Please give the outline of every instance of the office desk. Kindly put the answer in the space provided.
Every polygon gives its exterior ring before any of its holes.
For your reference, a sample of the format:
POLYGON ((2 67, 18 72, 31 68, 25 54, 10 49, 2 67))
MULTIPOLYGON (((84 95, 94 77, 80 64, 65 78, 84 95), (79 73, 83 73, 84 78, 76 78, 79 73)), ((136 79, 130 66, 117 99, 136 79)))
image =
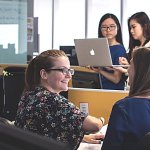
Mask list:
POLYGON ((105 123, 107 124, 113 104, 117 101, 127 96, 128 95, 128 91, 111 90, 95 89, 76 88, 71 88, 71 86, 68 91, 68 99, 76 105, 82 110, 88 111, 89 114, 97 117, 101 117, 101 116, 105 118, 105 123))

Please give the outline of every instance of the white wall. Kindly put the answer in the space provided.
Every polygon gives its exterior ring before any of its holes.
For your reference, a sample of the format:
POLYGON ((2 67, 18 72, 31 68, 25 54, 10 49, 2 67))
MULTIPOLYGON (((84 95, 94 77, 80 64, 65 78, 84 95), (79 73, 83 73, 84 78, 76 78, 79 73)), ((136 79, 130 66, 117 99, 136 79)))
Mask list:
POLYGON ((128 47, 128 32, 127 21, 128 17, 132 15, 134 13, 140 11, 144 11, 148 14, 150 15, 149 6, 147 0, 138 1, 134 0, 98 0, 43 0, 45 1, 39 0, 34 0, 34 15, 35 17, 39 17, 39 23, 40 45, 40 52, 41 52, 47 49, 56 48, 58 49, 60 45, 74 45, 74 39, 77 38, 88 38, 97 37, 97 33, 99 20, 103 14, 108 13, 112 13, 116 15, 120 21, 122 20, 123 39, 126 50, 128 47), (52 18, 52 5, 54 1, 54 18, 52 18), (121 11, 121 3, 123 3, 123 8, 121 11), (87 9, 85 8, 86 2, 88 5, 87 9))
POLYGON ((43 50, 51 49, 52 45, 52 0, 34 0, 34 17, 38 17, 39 25, 39 33, 40 37, 39 35, 40 41, 39 46, 40 52, 45 51, 43 50))

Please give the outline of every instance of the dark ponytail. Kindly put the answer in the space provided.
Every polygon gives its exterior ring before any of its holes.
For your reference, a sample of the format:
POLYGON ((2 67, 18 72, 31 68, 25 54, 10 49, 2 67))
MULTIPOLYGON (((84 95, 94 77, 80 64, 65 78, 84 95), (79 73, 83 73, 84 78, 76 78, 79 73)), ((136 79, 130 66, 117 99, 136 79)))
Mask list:
POLYGON ((25 86, 25 90, 32 90, 35 85, 35 84, 36 70, 35 72, 36 68, 36 65, 35 67, 36 62, 36 58, 35 58, 31 60, 26 70, 25 86))

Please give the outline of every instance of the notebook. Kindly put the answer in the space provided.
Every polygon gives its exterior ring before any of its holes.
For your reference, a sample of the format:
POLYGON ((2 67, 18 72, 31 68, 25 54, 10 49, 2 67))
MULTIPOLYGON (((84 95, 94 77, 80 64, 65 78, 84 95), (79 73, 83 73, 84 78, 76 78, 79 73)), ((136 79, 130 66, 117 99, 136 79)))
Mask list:
POLYGON ((112 66, 116 67, 120 66, 124 67, 128 67, 128 65, 113 65, 109 48, 109 46, 107 38, 89 38, 87 39, 74 39, 75 47, 76 52, 79 65, 80 66, 91 66, 98 67, 102 66, 103 67, 108 66, 112 66))

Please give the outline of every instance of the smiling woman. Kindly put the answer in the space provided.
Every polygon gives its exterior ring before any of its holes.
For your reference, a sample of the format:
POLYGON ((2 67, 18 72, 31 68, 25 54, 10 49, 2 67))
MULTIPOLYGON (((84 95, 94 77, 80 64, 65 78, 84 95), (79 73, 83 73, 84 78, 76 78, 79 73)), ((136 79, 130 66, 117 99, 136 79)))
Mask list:
POLYGON ((80 109, 73 104, 66 98, 60 95, 60 92, 68 90, 68 83, 74 73, 74 69, 70 69, 70 63, 68 58, 64 52, 60 50, 48 50, 43 52, 32 60, 31 60, 26 71, 25 88, 24 92, 19 103, 15 124, 16 126, 36 133, 45 136, 52 138, 58 141, 70 144, 73 150, 77 149, 86 131, 89 133, 98 131, 102 127, 103 123, 100 119, 90 116, 80 111, 80 109))

